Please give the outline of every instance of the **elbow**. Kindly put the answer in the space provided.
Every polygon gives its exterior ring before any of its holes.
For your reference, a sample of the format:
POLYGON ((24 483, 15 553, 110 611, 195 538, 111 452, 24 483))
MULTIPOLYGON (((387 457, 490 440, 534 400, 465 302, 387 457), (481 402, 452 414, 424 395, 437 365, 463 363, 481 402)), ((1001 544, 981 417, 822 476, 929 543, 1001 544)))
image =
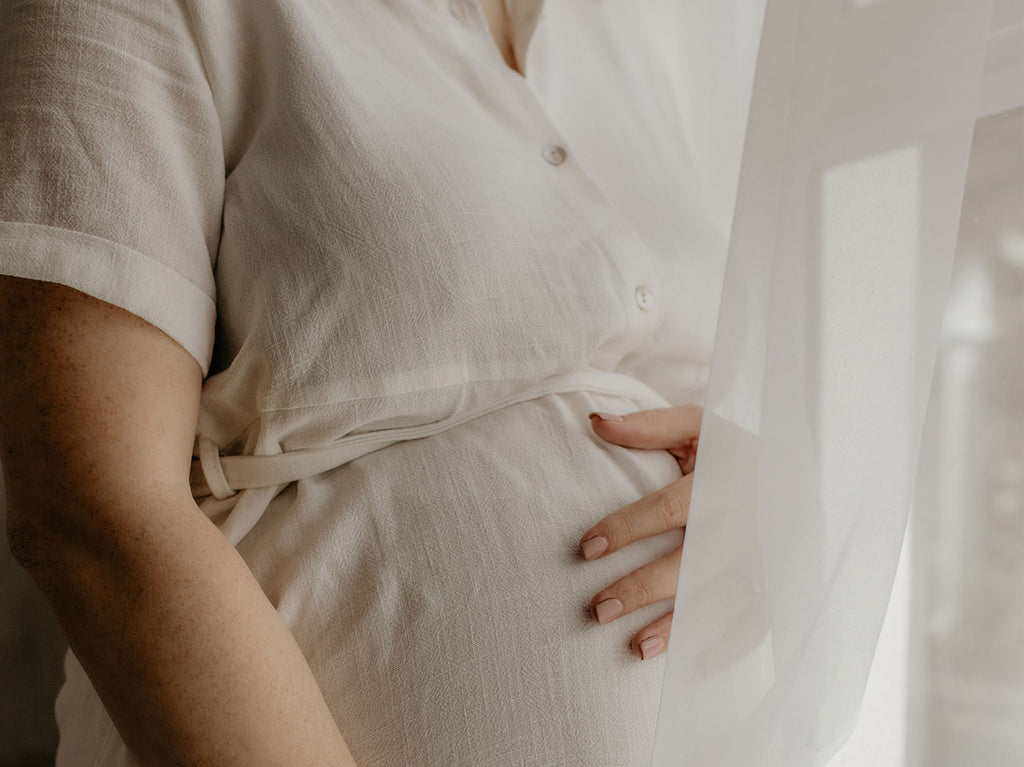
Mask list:
POLYGON ((16 505, 8 504, 6 511, 6 540, 13 559, 26 570, 32 573, 40 568, 44 559, 44 553, 48 549, 44 527, 33 514, 26 513, 16 505))
POLYGON ((38 582, 40 576, 69 563, 72 547, 80 548, 86 537, 80 525, 76 525, 65 511, 71 504, 64 504, 56 497, 41 497, 37 494, 24 498, 13 497, 8 493, 6 510, 5 529, 7 543, 13 559, 38 582))
MULTIPOLYGON (((180 500, 163 493, 126 494, 122 499, 87 499, 65 492, 30 492, 27 497, 13 498, 9 493, 6 514, 6 538, 13 558, 31 575, 38 585, 82 576, 83 569, 120 570, 145 556, 147 542, 159 542, 166 518, 176 516, 179 509, 187 507, 180 500)), ((198 510, 189 496, 188 501, 192 509, 198 510)))

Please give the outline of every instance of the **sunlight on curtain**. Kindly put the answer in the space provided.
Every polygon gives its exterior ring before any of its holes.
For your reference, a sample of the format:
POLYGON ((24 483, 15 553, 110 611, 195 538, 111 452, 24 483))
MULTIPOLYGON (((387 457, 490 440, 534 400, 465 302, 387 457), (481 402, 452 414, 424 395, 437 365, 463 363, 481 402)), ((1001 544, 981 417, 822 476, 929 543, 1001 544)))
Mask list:
MULTIPOLYGON (((883 501, 893 490, 879 487, 871 474, 873 449, 861 450, 857 446, 877 443, 877 450, 886 450, 882 440, 896 439, 902 444, 914 444, 918 435, 911 430, 893 435, 893 428, 914 429, 906 417, 911 408, 916 309, 913 302, 917 277, 915 259, 906 255, 918 253, 921 169, 919 149, 911 147, 857 161, 825 172, 822 187, 819 299, 820 327, 818 358, 809 355, 809 362, 820 369, 820 387, 817 398, 821 468, 821 513, 825 519, 857 523, 860 509, 873 507, 879 494, 883 501)), ((839 558, 854 530, 838 524, 825 527, 821 543, 823 561, 839 558)), ((892 467, 892 478, 899 480, 914 470, 911 456, 903 453, 893 456, 900 462, 892 467)))
POLYGON ((897 580, 855 733, 828 767, 960 767, 1020 767, 1024 759, 1024 617, 1024 291, 1024 107, 1024 8, 1022 0, 997 0, 988 46, 979 122, 974 133, 952 280, 932 390, 911 527, 913 546, 902 555, 897 580))
POLYGON ((734 217, 729 256, 653 765, 800 767, 826 764, 854 726, 893 581, 913 490, 914 471, 950 271, 991 15, 990 4, 976 0, 768 0, 734 217))
POLYGON ((848 741, 828 763, 828 767, 905 767, 908 748, 908 696, 909 674, 908 662, 911 655, 911 564, 915 555, 912 533, 905 538, 888 608, 873 661, 857 723, 848 741))
POLYGON ((1024 344, 1024 107, 983 118, 975 128, 952 281, 932 389, 911 526, 913 545, 905 547, 857 726, 849 742, 827 767, 964 767, 1020 767, 1024 759, 1024 586, 1024 344))
MULTIPOLYGON (((907 767, 1019 767, 1024 761, 1024 531, 1024 255, 1024 107, 990 116, 978 123, 968 176, 955 268, 933 385, 931 408, 924 439, 914 522, 916 549, 913 557, 912 642, 907 767)), ((1024 7, 1021 3, 1019 19, 1024 26, 1024 7)))

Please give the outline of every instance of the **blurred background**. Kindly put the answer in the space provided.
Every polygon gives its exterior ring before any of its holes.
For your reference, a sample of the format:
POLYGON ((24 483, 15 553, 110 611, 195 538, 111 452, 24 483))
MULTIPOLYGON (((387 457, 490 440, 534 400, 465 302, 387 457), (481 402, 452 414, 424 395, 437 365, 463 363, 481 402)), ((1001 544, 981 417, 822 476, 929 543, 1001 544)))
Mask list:
POLYGON ((915 505, 860 720, 848 745, 829 763, 829 767, 1015 767, 1024 765, 1024 538, 1024 108, 989 116, 977 123, 968 174, 956 260, 922 446, 915 505))

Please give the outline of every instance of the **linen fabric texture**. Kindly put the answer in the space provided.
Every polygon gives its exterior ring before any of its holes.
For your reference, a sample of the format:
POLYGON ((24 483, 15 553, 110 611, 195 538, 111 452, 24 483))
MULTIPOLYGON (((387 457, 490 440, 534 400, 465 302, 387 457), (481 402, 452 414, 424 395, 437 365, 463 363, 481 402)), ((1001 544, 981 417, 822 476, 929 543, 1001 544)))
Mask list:
MULTIPOLYGON (((299 643, 360 766, 647 765, 651 756, 663 664, 629 655, 628 638, 667 609, 658 604, 603 627, 591 623, 585 607, 596 590, 679 544, 677 532, 650 539, 599 562, 583 563, 576 553, 577 538, 601 517, 680 476, 668 453, 613 447, 592 434, 586 413, 701 402, 706 383, 724 263, 722 217, 711 216, 687 143, 677 60, 660 25, 667 3, 523 2, 509 4, 522 76, 505 66, 477 3, 433 0, 154 2, 142 9, 127 0, 53 3, 25 0, 0 6, 0 269, 5 274, 62 283, 135 313, 179 341, 206 371, 198 432, 218 456, 287 456, 365 434, 456 420, 560 375, 617 374, 637 383, 618 391, 596 386, 536 395, 418 440, 404 440, 298 481, 243 488, 197 499, 238 548, 299 643)), ((56 709, 62 734, 58 765, 125 765, 133 763, 74 656, 56 709)))

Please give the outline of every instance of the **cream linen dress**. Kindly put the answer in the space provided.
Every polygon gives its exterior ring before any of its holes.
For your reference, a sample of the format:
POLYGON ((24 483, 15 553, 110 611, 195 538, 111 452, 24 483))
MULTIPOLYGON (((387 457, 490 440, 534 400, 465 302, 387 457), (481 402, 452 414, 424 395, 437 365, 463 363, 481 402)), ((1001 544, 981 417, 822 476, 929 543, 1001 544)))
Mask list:
MULTIPOLYGON (((614 579, 679 544, 676 533, 645 541, 599 562, 584 563, 575 552, 579 536, 603 516, 679 476, 668 453, 614 447, 593 435, 586 414, 700 401, 706 380, 724 261, 723 239, 704 212, 672 87, 672 50, 659 42, 659 1, 572 0, 512 2, 511 22, 523 78, 505 65, 474 0, 65 0, 22 0, 0 4, 0 263, 3 273, 64 283, 144 317, 181 343, 209 373, 204 385, 193 479, 198 502, 239 549, 298 640, 360 767, 646 766, 651 750, 663 664, 630 656, 630 635, 668 609, 663 603, 601 627, 586 616, 590 597, 614 579)), ((71 655, 57 711, 62 737, 59 766, 133 763, 79 665, 71 655)))

